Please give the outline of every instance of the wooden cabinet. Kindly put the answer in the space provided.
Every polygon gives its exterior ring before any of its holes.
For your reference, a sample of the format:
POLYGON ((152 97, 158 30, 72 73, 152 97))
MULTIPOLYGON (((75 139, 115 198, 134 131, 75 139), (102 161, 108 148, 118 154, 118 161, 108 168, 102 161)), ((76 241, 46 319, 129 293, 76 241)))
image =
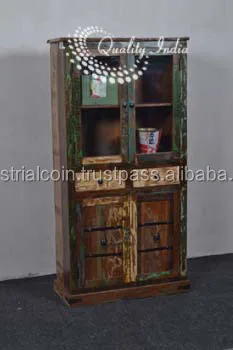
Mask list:
MULTIPOLYGON (((145 56, 143 60, 137 56, 123 51, 112 56, 106 56, 100 53, 94 57, 98 65, 109 68, 103 81, 101 73, 94 76, 71 58, 70 38, 49 40, 51 57, 51 82, 54 168, 67 176, 55 182, 56 242, 56 255, 57 277, 53 287, 68 305, 78 305, 110 301, 121 298, 140 297, 185 291, 189 286, 187 275, 187 228, 186 221, 187 184, 182 172, 187 163, 187 114, 186 89, 187 55, 183 53, 159 54, 152 51, 158 46, 158 39, 135 39, 145 50, 145 56), (125 74, 128 79, 123 82, 121 77, 125 74), (99 96, 95 96, 100 89, 99 96)), ((169 49, 175 45, 177 38, 166 38, 164 42, 165 48, 169 49)), ((179 40, 179 48, 187 48, 187 37, 179 40)), ((98 39, 93 38, 86 41, 92 48, 98 44, 98 39)), ((128 39, 118 39, 118 47, 126 47, 128 39)))

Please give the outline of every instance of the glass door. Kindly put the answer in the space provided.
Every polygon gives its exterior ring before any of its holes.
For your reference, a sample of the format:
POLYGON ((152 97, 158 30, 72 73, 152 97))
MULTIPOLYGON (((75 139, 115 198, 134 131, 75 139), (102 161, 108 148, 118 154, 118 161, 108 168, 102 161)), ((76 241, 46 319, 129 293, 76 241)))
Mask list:
MULTIPOLYGON (((97 157, 96 161, 105 161, 104 156, 109 162, 109 157, 115 161, 120 160, 121 151, 120 132, 120 123, 121 119, 119 97, 120 99, 120 86, 115 79, 108 76, 94 73, 86 75, 83 71, 81 77, 82 96, 81 109, 82 141, 84 163, 93 162, 93 157, 97 157)), ((99 64, 104 67, 109 67, 113 73, 120 64, 120 56, 112 56, 110 57, 96 57, 96 65, 99 64)), ((103 73, 108 74, 107 68, 103 73)), ((102 72, 97 70, 96 68, 97 73, 102 72)))
MULTIPOLYGON (((135 71, 136 79, 133 79, 129 87, 130 115, 131 125, 135 126, 130 131, 130 148, 129 155, 131 161, 135 161, 141 163, 149 161, 169 161, 178 157, 178 146, 174 142, 176 137, 179 132, 174 118, 176 109, 174 105, 175 96, 174 91, 175 76, 174 63, 174 55, 161 55, 148 53, 148 55, 142 57, 130 55, 128 61, 129 66, 133 66, 135 71)), ((150 52, 148 47, 146 52, 150 52)))
POLYGON ((70 55, 66 60, 66 107, 66 114, 68 118, 68 154, 72 159, 72 163, 78 165, 113 163, 120 163, 127 160, 128 156, 128 128, 126 112, 123 106, 125 101, 127 101, 127 89, 125 84, 121 83, 122 65, 126 63, 126 55, 120 54, 112 56, 101 55, 96 49, 96 43, 91 43, 93 47, 89 48, 89 56, 80 56, 80 62, 70 60, 70 55))

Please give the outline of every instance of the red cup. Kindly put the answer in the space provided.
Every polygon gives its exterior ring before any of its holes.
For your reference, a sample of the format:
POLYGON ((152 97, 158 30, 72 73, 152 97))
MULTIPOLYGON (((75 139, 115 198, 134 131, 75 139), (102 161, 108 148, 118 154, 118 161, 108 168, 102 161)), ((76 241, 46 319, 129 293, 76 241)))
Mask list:
POLYGON ((159 130, 155 128, 139 128, 138 131, 139 135, 140 153, 144 153, 149 154, 158 152, 158 150, 162 133, 162 131, 161 129, 159 130))

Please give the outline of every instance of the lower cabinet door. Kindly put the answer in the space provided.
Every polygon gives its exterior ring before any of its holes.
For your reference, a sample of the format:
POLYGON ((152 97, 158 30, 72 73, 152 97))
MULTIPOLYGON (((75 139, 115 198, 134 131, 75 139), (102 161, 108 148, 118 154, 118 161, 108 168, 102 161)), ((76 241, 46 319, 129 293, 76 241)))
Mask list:
POLYGON ((80 214, 81 220, 80 224, 81 228, 77 228, 78 233, 77 242, 77 246, 78 266, 80 271, 78 274, 80 287, 89 288, 99 288, 123 284, 124 280, 123 247, 123 233, 128 214, 125 208, 127 201, 127 197, 119 196, 117 197, 106 197, 94 199, 86 199, 82 201, 80 214))
POLYGON ((137 264, 138 273, 137 280, 141 281, 145 281, 149 279, 176 276, 179 274, 179 205, 179 192, 167 193, 139 195, 137 197, 137 264))
POLYGON ((145 282, 153 279, 175 277, 179 275, 180 210, 180 198, 179 191, 169 193, 141 194, 129 196, 106 197, 91 199, 83 199, 79 206, 77 225, 76 245, 77 283, 78 288, 92 289, 118 286, 130 283, 145 282))

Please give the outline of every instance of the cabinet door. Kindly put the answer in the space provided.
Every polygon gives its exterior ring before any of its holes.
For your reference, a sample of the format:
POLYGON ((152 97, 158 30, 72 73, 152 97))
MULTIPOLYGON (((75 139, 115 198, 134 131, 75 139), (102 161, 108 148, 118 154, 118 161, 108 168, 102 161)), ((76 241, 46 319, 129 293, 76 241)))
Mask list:
POLYGON ((102 54, 97 50, 98 44, 98 40, 87 44, 90 56, 87 63, 83 57, 78 56, 85 65, 73 63, 69 60, 72 56, 72 50, 67 46, 65 51, 70 55, 65 58, 65 74, 66 104, 68 155, 71 163, 75 166, 92 164, 119 163, 128 160, 128 125, 127 110, 124 106, 127 101, 127 84, 122 84, 121 72, 122 68, 126 63, 126 55, 120 54, 113 56, 109 56, 102 54))
POLYGON ((77 240, 78 272, 79 287, 90 288, 113 286, 123 284, 124 280, 124 256, 123 252, 124 240, 124 233, 128 214, 126 208, 128 201, 126 197, 104 197, 106 198, 88 199, 83 200, 81 204, 81 221, 78 225, 77 230, 77 240))
MULTIPOLYGON (((141 41, 139 46, 145 49, 145 53, 143 57, 132 55, 128 55, 128 65, 133 68, 137 79, 133 79, 129 85, 129 117, 131 128, 129 135, 129 157, 131 161, 135 160, 139 163, 150 162, 175 162, 180 159, 181 146, 184 153, 186 148, 185 137, 182 133, 186 133, 186 82, 184 78, 186 70, 186 64, 181 65, 181 54, 172 54, 167 51, 159 51, 160 42, 156 41, 145 42, 141 41)), ((175 42, 165 41, 163 47, 168 49, 175 46, 175 42)), ((183 42, 178 45, 183 45, 183 42)))
POLYGON ((152 195, 139 195, 137 199, 138 203, 137 222, 138 231, 137 240, 138 268, 138 274, 137 279, 140 281, 144 281, 149 279, 176 276, 179 274, 179 192, 174 192, 172 193, 163 193, 152 195))

